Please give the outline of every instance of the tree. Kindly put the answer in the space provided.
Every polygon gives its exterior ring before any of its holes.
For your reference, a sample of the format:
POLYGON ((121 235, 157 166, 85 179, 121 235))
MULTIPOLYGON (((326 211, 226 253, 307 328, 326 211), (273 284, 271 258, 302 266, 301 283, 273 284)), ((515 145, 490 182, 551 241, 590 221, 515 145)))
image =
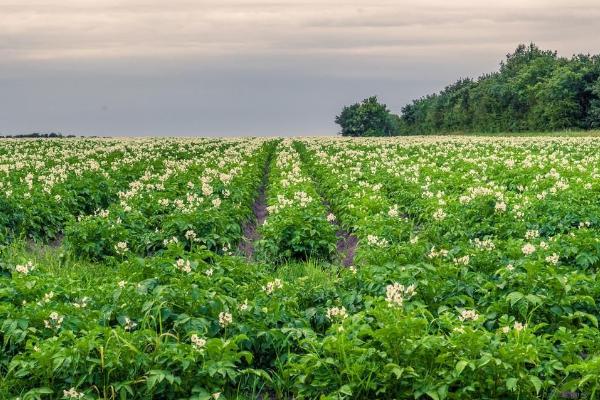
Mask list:
POLYGON ((378 103, 376 95, 363 100, 361 103, 356 103, 349 106, 345 106, 340 114, 336 116, 335 121, 341 128, 341 136, 390 136, 399 134, 400 126, 399 118, 390 112, 385 104, 378 103))
POLYGON ((592 86, 592 92, 594 97, 591 101, 589 113, 588 118, 588 123, 591 128, 600 128, 600 77, 592 86))
POLYGON ((484 75, 475 80, 461 79, 439 92, 416 99, 402 108, 400 130, 404 134, 433 134, 441 132, 471 132, 540 131, 579 128, 587 129, 600 127, 600 56, 576 55, 570 58, 559 57, 555 51, 542 50, 533 44, 520 45, 501 62, 499 71, 484 75))
POLYGON ((581 74, 571 70, 566 64, 565 66, 555 69, 550 77, 542 82, 538 83, 535 87, 536 105, 536 110, 539 114, 539 121, 538 126, 546 130, 550 130, 563 129, 573 127, 577 127, 582 119, 581 109, 579 99, 580 94, 583 90, 584 84, 581 74))

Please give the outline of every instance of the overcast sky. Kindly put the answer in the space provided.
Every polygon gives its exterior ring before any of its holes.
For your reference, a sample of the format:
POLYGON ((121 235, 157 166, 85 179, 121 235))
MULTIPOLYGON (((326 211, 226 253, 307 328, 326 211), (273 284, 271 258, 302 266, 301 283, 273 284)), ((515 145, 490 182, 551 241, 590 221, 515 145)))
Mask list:
POLYGON ((600 0, 483 0, 375 1, 339 0, 333 1, 159 0, 0 0, 0 134, 58 131, 78 135, 298 135, 336 134, 338 128, 332 121, 342 106, 376 94, 395 112, 412 99, 438 90, 460 77, 473 77, 496 69, 500 60, 520 43, 532 42, 566 56, 576 53, 600 53, 600 0))

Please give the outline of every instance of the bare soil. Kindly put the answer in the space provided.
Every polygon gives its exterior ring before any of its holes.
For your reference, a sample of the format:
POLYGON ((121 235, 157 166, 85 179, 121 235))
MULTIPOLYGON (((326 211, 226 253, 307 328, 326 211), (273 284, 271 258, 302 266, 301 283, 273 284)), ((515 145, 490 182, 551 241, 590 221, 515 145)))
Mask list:
POLYGON ((247 260, 253 260, 255 250, 254 243, 261 238, 258 229, 264 222, 267 216, 266 188, 269 174, 270 157, 265 164, 261 186, 259 187, 258 194, 252 206, 254 217, 248 221, 242 226, 243 236, 238 246, 239 252, 245 256, 247 260))
MULTIPOLYGON (((348 231, 341 226, 336 218, 335 220, 330 222, 336 229, 336 235, 337 239, 336 248, 338 254, 341 262, 344 267, 349 267, 353 265, 354 261, 355 253, 358 243, 358 238, 352 233, 348 231)), ((330 204, 327 200, 323 199, 322 203, 326 208, 328 213, 332 212, 330 204)))
POLYGON ((358 243, 358 239, 355 235, 343 229, 339 228, 338 224, 338 230, 336 233, 338 240, 336 245, 337 251, 341 258, 342 265, 345 267, 349 267, 353 265, 354 261, 355 253, 358 243))

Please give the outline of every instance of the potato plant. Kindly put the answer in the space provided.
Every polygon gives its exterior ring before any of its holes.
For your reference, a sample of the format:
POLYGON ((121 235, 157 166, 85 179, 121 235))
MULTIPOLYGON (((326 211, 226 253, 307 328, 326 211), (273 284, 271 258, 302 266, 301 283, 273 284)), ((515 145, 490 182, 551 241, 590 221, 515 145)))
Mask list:
POLYGON ((231 143, 225 141, 218 146, 198 149, 196 156, 183 160, 165 160, 163 169, 152 172, 148 171, 136 181, 130 183, 128 190, 119 193, 119 200, 107 208, 71 221, 66 227, 66 245, 74 251, 90 259, 99 260, 108 257, 119 257, 130 251, 140 255, 148 255, 166 247, 169 242, 183 242, 189 248, 195 245, 202 245, 217 251, 227 252, 240 240, 241 234, 240 224, 251 216, 250 204, 257 188, 267 157, 273 146, 272 142, 254 141, 243 141, 231 143))
POLYGON ((330 259, 335 249, 335 234, 334 229, 327 219, 328 215, 320 197, 316 190, 313 181, 304 173, 300 157, 288 139, 279 144, 277 154, 272 163, 270 182, 268 192, 268 209, 269 215, 264 224, 260 227, 262 238, 259 244, 260 257, 273 260, 318 258, 326 260, 330 259))
POLYGON ((373 139, 325 138, 269 139, 96 139, 92 140, 0 142, 0 236, 0 399, 364 399, 595 399, 600 394, 600 278, 600 142, 584 137, 487 138, 447 136, 373 139), (338 256, 341 230, 359 239, 351 267, 345 267, 338 256), (257 233, 253 258, 237 248, 249 232, 257 233), (266 222, 257 227, 257 210, 266 205, 266 222), (8 162, 12 153, 19 152, 17 163, 8 162), (260 204, 263 184, 266 188, 265 204, 260 204), (64 234, 64 243, 51 240, 64 234), (57 193, 64 202, 52 202, 57 193))

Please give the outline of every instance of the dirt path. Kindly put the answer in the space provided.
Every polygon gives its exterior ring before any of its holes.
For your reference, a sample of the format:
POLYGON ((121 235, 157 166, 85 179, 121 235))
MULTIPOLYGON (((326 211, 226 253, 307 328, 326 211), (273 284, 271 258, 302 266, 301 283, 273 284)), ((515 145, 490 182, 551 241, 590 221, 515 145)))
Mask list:
MULTIPOLYGON (((353 266, 355 254, 358 243, 358 238, 352 233, 341 226, 336 216, 336 219, 328 221, 335 227, 337 240, 336 245, 336 250, 341 264, 345 267, 353 266)), ((308 170, 308 174, 312 180, 321 198, 322 202, 326 209, 328 214, 336 215, 332 211, 330 203, 323 194, 316 176, 312 171, 308 170)), ((299 152, 302 158, 302 161, 306 166, 307 162, 302 152, 299 152)))
MULTIPOLYGON (((337 240, 336 244, 336 248, 341 264, 345 267, 349 267, 353 265, 355 253, 358 243, 358 238, 350 232, 342 227, 337 219, 329 221, 336 229, 336 236, 337 240)), ((327 200, 323 199, 322 204, 326 207, 328 214, 332 213, 330 204, 327 200)))
POLYGON ((267 159, 264 168, 262 181, 258 191, 258 194, 253 204, 253 211, 254 217, 248 221, 242 226, 243 236, 238 246, 239 252, 245 256, 248 261, 253 259, 255 250, 254 245, 255 242, 261 238, 258 229, 264 222, 267 216, 266 188, 268 181, 270 164, 273 154, 271 154, 267 159))
POLYGON ((351 233, 338 226, 340 228, 336 233, 338 240, 336 245, 337 251, 341 258, 342 265, 345 267, 351 267, 354 263, 355 252, 358 244, 358 238, 351 233))

